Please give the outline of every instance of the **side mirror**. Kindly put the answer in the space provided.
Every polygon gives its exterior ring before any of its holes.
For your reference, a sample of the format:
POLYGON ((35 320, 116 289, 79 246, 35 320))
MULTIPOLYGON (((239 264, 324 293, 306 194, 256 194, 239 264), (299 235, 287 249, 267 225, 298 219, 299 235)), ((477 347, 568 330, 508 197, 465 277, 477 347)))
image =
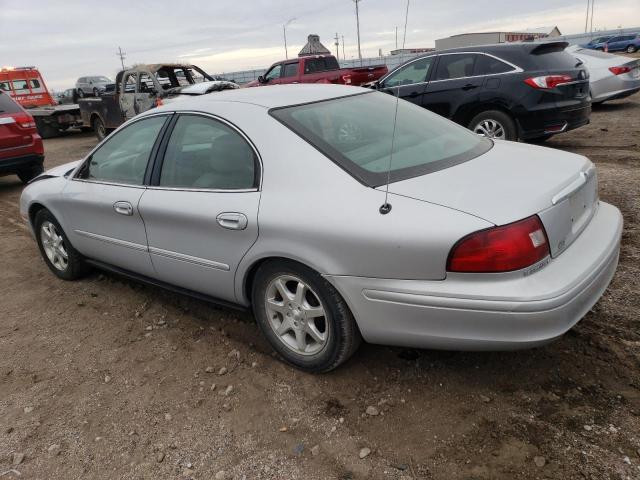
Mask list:
POLYGON ((264 76, 260 75, 257 80, 258 80, 258 82, 262 84, 263 83, 267 83, 267 79, 264 76))

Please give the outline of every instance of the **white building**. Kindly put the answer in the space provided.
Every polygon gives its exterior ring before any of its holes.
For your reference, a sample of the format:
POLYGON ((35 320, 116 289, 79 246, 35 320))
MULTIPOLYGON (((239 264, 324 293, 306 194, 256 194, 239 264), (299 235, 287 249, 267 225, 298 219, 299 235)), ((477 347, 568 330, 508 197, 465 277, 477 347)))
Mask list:
POLYGON ((435 43, 436 50, 448 49, 462 47, 502 43, 520 41, 535 41, 545 38, 561 36, 561 34, 557 26, 552 27, 545 27, 534 29, 518 31, 482 32, 468 33, 456 35, 436 40, 435 43))

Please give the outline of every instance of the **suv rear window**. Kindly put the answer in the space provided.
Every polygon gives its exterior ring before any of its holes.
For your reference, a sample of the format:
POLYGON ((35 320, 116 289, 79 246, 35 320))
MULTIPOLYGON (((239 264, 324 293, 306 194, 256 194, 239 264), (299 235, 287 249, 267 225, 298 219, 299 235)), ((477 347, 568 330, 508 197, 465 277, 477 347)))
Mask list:
POLYGON ((7 113, 15 113, 20 111, 21 109, 18 104, 11 99, 7 94, 0 92, 0 114, 7 113))
POLYGON ((376 187, 386 183, 388 170, 391 183, 437 171, 472 159, 488 151, 493 146, 492 142, 425 109, 406 101, 398 101, 393 96, 378 92, 371 92, 302 105, 273 109, 269 113, 365 185, 376 187), (395 140, 393 136, 396 107, 397 119, 395 127, 395 140), (393 138, 393 155, 390 159, 393 138))

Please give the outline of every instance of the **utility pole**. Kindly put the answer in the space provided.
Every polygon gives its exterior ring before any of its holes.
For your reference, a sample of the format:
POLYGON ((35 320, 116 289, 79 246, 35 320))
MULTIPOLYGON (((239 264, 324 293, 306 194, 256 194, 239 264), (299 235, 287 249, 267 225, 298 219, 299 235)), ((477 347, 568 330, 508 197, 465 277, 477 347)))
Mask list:
POLYGON ((357 31, 358 52, 358 56, 360 61, 360 66, 362 66, 362 58, 361 49, 360 38, 359 17, 359 5, 358 5, 361 0, 351 0, 355 3, 356 9, 357 31))
POLYGON ((395 30, 395 48, 397 51, 398 47, 398 28, 396 25, 395 30))
POLYGON ((589 16, 590 4, 590 0, 587 0, 587 6, 585 24, 585 28, 584 32, 587 33, 588 27, 589 16))
POLYGON ((591 17, 590 24, 591 38, 593 38, 593 24, 594 6, 595 0, 592 0, 591 3, 591 17))
POLYGON ((119 56, 121 61, 122 70, 125 70, 124 61, 124 60, 126 57, 126 52, 122 52, 122 50, 120 46, 118 47, 118 51, 116 52, 116 56, 119 56))
POLYGON ((283 32, 284 42, 285 54, 285 58, 288 59, 287 39, 286 36, 286 27, 294 21, 296 20, 296 17, 292 17, 283 24, 283 32))
POLYGON ((406 37, 407 30, 408 16, 409 10, 409 6, 410 0, 407 0, 406 9, 405 20, 404 31, 402 49, 406 48, 405 47, 406 37))
POLYGON ((345 46, 344 35, 342 35, 341 38, 342 42, 342 46, 343 60, 346 60, 345 51, 345 46))
POLYGON ((340 46, 338 33, 336 32, 335 38, 335 42, 334 44, 336 47, 336 58, 339 59, 339 46, 340 46))

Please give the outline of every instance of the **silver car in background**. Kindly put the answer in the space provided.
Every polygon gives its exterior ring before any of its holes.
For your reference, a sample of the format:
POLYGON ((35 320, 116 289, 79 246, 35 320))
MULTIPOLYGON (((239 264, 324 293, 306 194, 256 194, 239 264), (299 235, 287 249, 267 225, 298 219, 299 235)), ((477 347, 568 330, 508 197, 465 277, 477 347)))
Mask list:
POLYGON ((103 93, 108 85, 113 83, 114 81, 104 76, 87 76, 78 78, 76 85, 76 92, 79 97, 93 96, 96 97, 103 93))
POLYGON ((625 98, 640 91, 640 60, 577 46, 571 46, 565 50, 583 63, 590 73, 590 88, 592 99, 592 103, 597 104, 605 101, 625 98))
POLYGON ((269 88, 232 90, 182 100, 144 113, 123 125, 80 161, 54 168, 32 181, 21 194, 20 211, 34 235, 48 268, 61 279, 74 280, 94 266, 203 298, 252 309, 259 326, 275 350, 290 363, 309 372, 330 371, 350 357, 362 339, 374 343, 440 349, 512 349, 541 345, 562 335, 585 315, 607 288, 617 266, 622 225, 620 210, 599 200, 595 166, 583 156, 535 146, 483 138, 454 123, 413 104, 376 91, 337 85, 288 85, 269 88))

